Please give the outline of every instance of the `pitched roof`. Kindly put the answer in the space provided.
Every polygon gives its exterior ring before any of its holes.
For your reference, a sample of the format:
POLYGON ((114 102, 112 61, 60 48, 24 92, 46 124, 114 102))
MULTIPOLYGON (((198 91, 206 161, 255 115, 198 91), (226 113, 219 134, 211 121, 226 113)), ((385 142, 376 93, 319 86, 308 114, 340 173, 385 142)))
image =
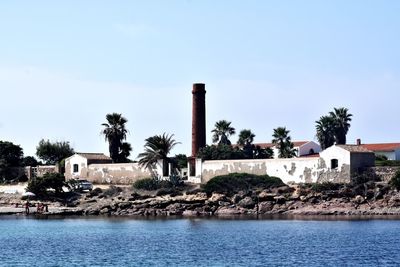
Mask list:
POLYGON ((89 160, 107 160, 112 161, 112 159, 104 154, 102 153, 76 153, 76 154, 81 156, 89 160))
POLYGON ((400 143, 377 143, 375 144, 361 144, 361 146, 369 150, 374 151, 390 152, 395 150, 400 149, 400 143))
MULTIPOLYGON (((271 148, 275 146, 275 144, 269 143, 257 143, 253 144, 256 146, 260 146, 262 148, 271 148)), ((292 142, 294 146, 295 147, 299 147, 307 143, 312 142, 310 141, 294 141, 292 142)))
POLYGON ((373 153, 373 152, 361 146, 355 145, 336 145, 336 146, 346 150, 350 152, 351 153, 373 153))

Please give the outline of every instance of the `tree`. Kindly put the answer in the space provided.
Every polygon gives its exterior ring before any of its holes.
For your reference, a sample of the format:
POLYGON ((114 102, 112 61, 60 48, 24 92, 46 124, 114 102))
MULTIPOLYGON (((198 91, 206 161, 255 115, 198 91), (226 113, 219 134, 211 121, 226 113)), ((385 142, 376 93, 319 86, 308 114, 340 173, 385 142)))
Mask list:
POLYGON ((225 120, 220 120, 215 123, 215 127, 212 131, 213 135, 212 139, 214 144, 218 142, 219 145, 223 144, 224 145, 231 145, 231 143, 228 137, 234 134, 235 134, 235 128, 231 127, 231 122, 229 122, 225 120))
POLYGON ((350 127, 350 122, 353 115, 349 113, 347 108, 336 108, 326 116, 322 116, 316 123, 316 136, 320 144, 322 149, 326 149, 334 144, 346 144, 346 136, 350 127))
POLYGON ((238 159, 242 159, 246 158, 243 151, 236 147, 236 148, 232 147, 231 145, 221 144, 219 145, 210 145, 212 146, 207 145, 207 146, 200 149, 197 155, 197 157, 198 157, 204 160, 219 160, 238 159))
POLYGON ((19 173, 16 168, 22 165, 23 152, 22 148, 18 145, 14 145, 13 143, 6 141, 0 141, 0 178, 3 180, 10 180, 18 177, 19 173))
POLYGON ((289 135, 290 131, 288 130, 284 127, 279 127, 275 129, 274 128, 273 138, 272 142, 276 147, 278 150, 278 157, 281 158, 291 158, 295 156, 296 156, 296 150, 292 147, 294 147, 293 143, 291 142, 291 138, 289 135))
POLYGON ((131 144, 126 142, 123 142, 120 147, 120 150, 118 162, 122 163, 126 163, 131 161, 127 158, 130 156, 130 153, 132 150, 131 144))
POLYGON ((253 158, 256 159, 268 159, 273 158, 273 154, 274 154, 273 150, 269 147, 265 148, 261 148, 261 147, 257 145, 254 149, 253 152, 253 158))
POLYGON ((181 170, 185 168, 187 168, 188 160, 187 156, 184 154, 177 154, 176 156, 175 154, 174 161, 178 169, 181 170))
POLYGON ((346 136, 350 127, 350 123, 348 123, 352 120, 351 118, 353 115, 349 113, 347 108, 342 107, 340 108, 334 108, 334 111, 329 113, 331 117, 332 117, 334 121, 335 131, 335 138, 336 144, 346 144, 346 136))
POLYGON ((41 165, 41 162, 37 161, 37 159, 35 157, 31 156, 27 156, 23 158, 22 161, 21 165, 24 166, 37 167, 35 166, 41 165))
POLYGON ((321 146, 322 150, 323 150, 331 146, 335 143, 335 124, 334 119, 330 116, 323 116, 317 121, 316 122, 316 136, 321 146))
POLYGON ((127 119, 122 116, 122 114, 115 113, 111 113, 106 115, 107 122, 102 124, 104 128, 101 133, 104 135, 105 139, 109 144, 109 150, 110 156, 114 163, 125 162, 129 159, 126 158, 129 156, 132 149, 129 143, 123 142, 126 138, 127 130, 124 125, 128 122, 127 119))
POLYGON ((253 158, 253 152, 255 148, 253 144, 255 134, 250 131, 252 130, 246 129, 242 130, 241 130, 239 134, 239 138, 237 144, 242 147, 243 151, 246 156, 246 158, 253 158))
POLYGON ((65 178, 63 174, 55 173, 46 173, 41 177, 37 177, 34 179, 30 180, 27 187, 27 191, 34 193, 39 197, 47 197, 48 193, 47 189, 52 189, 55 191, 55 195, 58 196, 63 192, 62 188, 65 184, 65 178))
POLYGON ((175 141, 173 138, 174 136, 173 134, 169 135, 165 133, 162 135, 156 135, 145 139, 144 151, 138 155, 140 165, 150 169, 156 164, 158 160, 162 159, 163 160, 168 160, 168 155, 175 146, 180 143, 175 141))
POLYGON ((48 140, 47 140, 41 139, 43 140, 40 140, 39 144, 36 148, 36 155, 46 163, 46 164, 51 165, 58 164, 64 159, 73 155, 74 153, 74 149, 70 146, 69 142, 63 141, 59 142, 59 141, 53 143, 48 140))

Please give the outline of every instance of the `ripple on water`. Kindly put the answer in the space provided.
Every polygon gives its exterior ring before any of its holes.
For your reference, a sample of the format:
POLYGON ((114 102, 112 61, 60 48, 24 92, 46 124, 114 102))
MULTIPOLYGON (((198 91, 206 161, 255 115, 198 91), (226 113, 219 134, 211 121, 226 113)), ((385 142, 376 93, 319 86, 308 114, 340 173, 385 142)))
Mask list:
POLYGON ((398 250, 400 246, 400 220, 336 221, 265 220, 209 220, 197 219, 167 220, 126 220, 104 219, 59 219, 53 220, 17 219, 0 219, 0 266, 197 266, 355 266, 396 266, 400 261, 398 250))

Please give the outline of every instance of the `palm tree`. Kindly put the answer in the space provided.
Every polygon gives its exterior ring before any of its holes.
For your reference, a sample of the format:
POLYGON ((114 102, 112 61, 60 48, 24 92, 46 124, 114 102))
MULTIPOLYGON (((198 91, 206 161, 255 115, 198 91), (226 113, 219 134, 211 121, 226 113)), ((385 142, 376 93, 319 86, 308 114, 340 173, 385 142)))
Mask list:
POLYGON ((272 143, 277 147, 279 153, 278 157, 281 158, 291 158, 295 156, 296 156, 296 151, 289 135, 290 131, 288 130, 284 127, 279 127, 275 129, 274 130, 272 143))
POLYGON ((128 156, 129 157, 132 150, 132 147, 130 143, 124 142, 123 142, 120 147, 119 158, 118 162, 124 163, 129 162, 128 156))
POLYGON ((163 160, 168 160, 168 155, 175 146, 180 143, 175 141, 173 138, 173 134, 169 135, 165 133, 162 135, 156 135, 145 139, 144 151, 138 155, 140 165, 150 169, 156 164, 158 160, 162 159, 163 160))
POLYGON ((273 150, 269 147, 265 148, 261 148, 258 144, 254 149, 253 156, 254 159, 268 159, 273 158, 273 154, 274 154, 273 150))
POLYGON ((317 121, 316 122, 316 136, 323 150, 331 146, 335 143, 335 124, 334 119, 330 116, 323 116, 317 121))
POLYGON ((121 147, 122 141, 126 139, 126 135, 128 131, 126 130, 125 125, 127 123, 127 119, 120 114, 116 113, 106 114, 107 123, 103 123, 102 126, 106 127, 100 132, 105 136, 105 140, 109 142, 109 150, 110 156, 113 160, 113 162, 118 162, 119 158, 120 149, 121 147))
POLYGON ((246 129, 240 131, 238 140, 237 144, 241 146, 251 145, 252 144, 254 140, 255 134, 250 131, 252 130, 246 129))
POLYGON ((241 130, 239 134, 239 138, 237 144, 243 148, 243 151, 247 159, 248 158, 253 158, 254 145, 252 144, 254 140, 255 134, 250 131, 252 130, 246 129, 242 130, 241 130))
POLYGON ((235 128, 231 127, 231 122, 229 122, 225 120, 220 120, 215 123, 215 127, 212 131, 213 135, 212 139, 213 143, 217 143, 222 145, 231 145, 231 141, 227 138, 235 133, 235 128))
POLYGON ((349 113, 347 108, 342 107, 340 108, 334 108, 334 111, 329 113, 332 118, 333 118, 335 126, 335 138, 336 144, 346 144, 346 136, 350 127, 350 123, 348 123, 352 120, 351 118, 353 115, 349 113))

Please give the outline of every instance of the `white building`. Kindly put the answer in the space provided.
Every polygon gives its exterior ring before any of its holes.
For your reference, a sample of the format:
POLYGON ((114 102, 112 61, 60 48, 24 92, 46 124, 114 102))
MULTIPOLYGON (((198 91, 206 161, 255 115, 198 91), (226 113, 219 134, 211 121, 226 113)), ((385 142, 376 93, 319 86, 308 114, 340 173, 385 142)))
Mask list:
MULTIPOLYGON (((313 141, 294 141, 293 144, 296 151, 296 156, 299 157, 313 155, 315 155, 322 151, 320 145, 313 141)), ((278 158, 279 153, 277 148, 276 148, 274 144, 270 143, 257 143, 259 144, 254 144, 255 146, 259 146, 262 148, 270 148, 273 150, 274 154, 274 158, 278 158)))
POLYGON ((76 153, 70 157, 65 160, 65 177, 67 180, 72 179, 76 179, 80 178, 85 179, 88 177, 88 166, 91 164, 107 164, 112 163, 112 159, 102 153, 76 153))
POLYGON ((387 157, 388 160, 400 160, 400 143, 378 143, 374 144, 361 144, 361 146, 375 153, 375 155, 383 156, 387 157))

